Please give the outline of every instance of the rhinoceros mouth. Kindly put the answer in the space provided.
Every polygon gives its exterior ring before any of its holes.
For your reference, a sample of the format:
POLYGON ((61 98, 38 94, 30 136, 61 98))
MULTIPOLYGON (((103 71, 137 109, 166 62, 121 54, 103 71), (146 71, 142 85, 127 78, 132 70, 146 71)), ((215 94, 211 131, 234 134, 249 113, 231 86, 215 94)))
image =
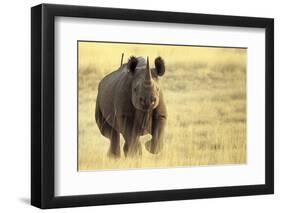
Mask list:
POLYGON ((139 108, 135 108, 138 110, 142 112, 143 113, 148 113, 152 111, 154 109, 150 106, 142 106, 139 108))

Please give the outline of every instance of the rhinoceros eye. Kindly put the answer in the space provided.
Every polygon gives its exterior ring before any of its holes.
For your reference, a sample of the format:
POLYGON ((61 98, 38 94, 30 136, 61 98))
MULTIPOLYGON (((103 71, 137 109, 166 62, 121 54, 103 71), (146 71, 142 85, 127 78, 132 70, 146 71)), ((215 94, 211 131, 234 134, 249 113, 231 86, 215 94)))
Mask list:
POLYGON ((137 90, 137 88, 134 88, 134 92, 138 91, 137 90))

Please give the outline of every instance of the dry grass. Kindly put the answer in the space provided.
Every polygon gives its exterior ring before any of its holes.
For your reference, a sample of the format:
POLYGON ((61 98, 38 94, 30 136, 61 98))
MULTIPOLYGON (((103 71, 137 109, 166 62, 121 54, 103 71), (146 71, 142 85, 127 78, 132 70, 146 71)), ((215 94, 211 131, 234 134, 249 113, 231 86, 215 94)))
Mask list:
MULTIPOLYGON (((246 163, 246 61, 247 51, 243 49, 176 46, 146 45, 138 45, 106 43, 95 43, 79 42, 79 49, 79 156, 79 171, 86 170, 140 168, 149 168, 210 165, 237 164, 246 163), (121 54, 125 53, 124 62, 130 55, 143 56, 148 56, 152 59, 159 55, 163 57, 166 63, 166 72, 161 81, 168 110, 168 118, 165 136, 165 148, 159 155, 152 155, 143 148, 143 158, 136 158, 126 159, 123 155, 119 160, 107 158, 107 150, 109 146, 109 141, 101 135, 95 122, 94 113, 98 82, 106 75, 119 67, 121 54)), ((151 137, 148 135, 141 138, 142 144, 151 137)), ((121 146, 124 142, 122 137, 121 146)))

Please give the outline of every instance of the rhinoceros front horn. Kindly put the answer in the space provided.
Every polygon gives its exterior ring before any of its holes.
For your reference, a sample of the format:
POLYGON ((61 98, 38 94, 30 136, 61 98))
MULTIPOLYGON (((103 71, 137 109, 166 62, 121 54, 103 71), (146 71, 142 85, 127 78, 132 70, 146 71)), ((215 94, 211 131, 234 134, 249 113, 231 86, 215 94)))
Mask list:
POLYGON ((151 86, 152 82, 152 78, 150 69, 149 64, 149 59, 147 56, 147 59, 146 72, 144 82, 144 86, 151 86))

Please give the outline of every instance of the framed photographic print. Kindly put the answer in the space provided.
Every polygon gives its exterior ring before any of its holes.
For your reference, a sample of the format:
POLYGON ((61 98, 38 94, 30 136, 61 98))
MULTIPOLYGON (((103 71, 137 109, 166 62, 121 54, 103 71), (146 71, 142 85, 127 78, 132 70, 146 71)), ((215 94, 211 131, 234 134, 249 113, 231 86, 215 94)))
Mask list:
POLYGON ((272 194, 274 187, 274 20, 269 18, 244 17, 155 11, 43 4, 31 8, 31 108, 32 112, 31 163, 31 204, 41 208, 51 208, 175 200, 249 195, 272 194))

